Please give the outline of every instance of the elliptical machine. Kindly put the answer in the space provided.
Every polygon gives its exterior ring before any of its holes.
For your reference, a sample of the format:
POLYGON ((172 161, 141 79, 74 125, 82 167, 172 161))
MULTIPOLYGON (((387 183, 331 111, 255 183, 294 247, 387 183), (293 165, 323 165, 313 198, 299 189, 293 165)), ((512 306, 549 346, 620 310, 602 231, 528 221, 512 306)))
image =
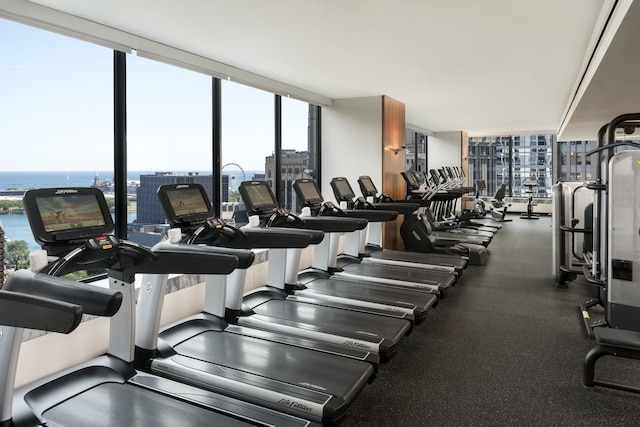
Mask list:
POLYGON ((520 219, 535 220, 539 219, 539 215, 534 213, 534 208, 536 205, 533 200, 534 193, 534 188, 538 188, 537 177, 528 177, 523 181, 523 185, 525 188, 525 193, 528 197, 527 205, 527 209, 526 213, 521 213, 520 219))

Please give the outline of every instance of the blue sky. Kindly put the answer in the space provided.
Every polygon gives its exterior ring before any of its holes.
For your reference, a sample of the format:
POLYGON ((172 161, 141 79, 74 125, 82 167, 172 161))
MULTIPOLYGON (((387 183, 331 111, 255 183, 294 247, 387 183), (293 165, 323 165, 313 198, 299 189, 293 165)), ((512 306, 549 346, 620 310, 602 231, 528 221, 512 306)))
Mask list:
MULTIPOLYGON (((106 48, 9 21, 0 18, 0 154, 4 171, 55 170, 111 170, 113 152, 112 51, 106 48)), ((128 168, 134 170, 209 170, 211 166, 210 98, 211 77, 175 67, 128 55, 127 60, 128 82, 128 168)), ((229 82, 223 81, 223 163, 238 163, 246 170, 263 170, 265 157, 273 151, 273 94, 229 82)), ((307 103, 283 98, 283 148, 306 149, 307 133, 307 103)))

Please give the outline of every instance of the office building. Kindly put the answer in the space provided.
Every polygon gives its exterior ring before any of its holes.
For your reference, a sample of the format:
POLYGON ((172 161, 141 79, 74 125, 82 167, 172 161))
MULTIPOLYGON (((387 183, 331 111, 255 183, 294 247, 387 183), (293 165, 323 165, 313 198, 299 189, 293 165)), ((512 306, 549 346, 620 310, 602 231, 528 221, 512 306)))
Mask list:
POLYGON ((154 174, 140 175, 140 185, 137 190, 136 224, 162 224, 166 222, 166 217, 158 199, 157 190, 159 186, 169 184, 190 184, 194 183, 201 184, 205 189, 210 200, 213 200, 213 184, 211 175, 201 175, 196 172, 192 172, 182 175, 175 174, 171 172, 155 172, 154 174))

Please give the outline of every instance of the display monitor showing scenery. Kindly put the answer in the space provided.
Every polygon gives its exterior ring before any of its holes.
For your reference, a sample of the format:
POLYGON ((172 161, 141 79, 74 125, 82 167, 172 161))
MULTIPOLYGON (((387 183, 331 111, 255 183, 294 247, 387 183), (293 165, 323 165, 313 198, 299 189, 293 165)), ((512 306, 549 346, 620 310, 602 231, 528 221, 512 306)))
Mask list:
POLYGON ((270 211, 279 207, 274 195, 267 183, 263 181, 251 181, 247 182, 243 182, 239 188, 242 197, 245 203, 248 207, 254 213, 270 211))
POLYGON ((209 209, 205 200, 203 199, 202 194, 197 188, 190 188, 182 191, 178 190, 172 190, 167 192, 167 195, 176 216, 182 216, 203 213, 208 213, 209 209))
POLYGON ((368 176, 362 176, 359 180, 363 194, 366 196, 376 196, 377 194, 377 190, 370 177, 368 176))
POLYGON ((158 197, 169 222, 173 225, 182 225, 199 223, 213 215, 212 208, 203 186, 195 182, 190 184, 169 184, 160 186, 158 190, 158 197))
POLYGON ((101 209, 94 195, 66 195, 55 197, 40 197, 35 200, 37 204, 45 231, 52 232, 83 228, 95 227, 104 225, 105 221, 101 209))
POLYGON ((335 178, 330 182, 336 194, 336 198, 346 201, 351 201, 355 196, 351 187, 347 180, 343 178, 335 178))
POLYGON ((28 219, 35 239, 40 244, 64 244, 65 242, 113 233, 113 221, 109 212, 105 198, 100 190, 93 188, 64 188, 58 189, 52 188, 27 191, 23 199, 28 219))
POLYGON ((302 200, 304 204, 310 205, 321 204, 323 203, 323 199, 321 195, 317 186, 313 180, 298 180, 294 183, 294 187, 298 197, 302 200))

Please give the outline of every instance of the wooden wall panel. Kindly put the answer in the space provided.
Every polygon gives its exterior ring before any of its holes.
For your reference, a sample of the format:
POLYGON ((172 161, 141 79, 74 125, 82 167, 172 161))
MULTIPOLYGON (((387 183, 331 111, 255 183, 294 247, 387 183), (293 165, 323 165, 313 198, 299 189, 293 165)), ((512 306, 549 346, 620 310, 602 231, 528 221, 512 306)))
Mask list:
POLYGON ((464 181, 462 185, 465 186, 474 186, 475 184, 469 177, 468 152, 468 136, 467 132, 462 131, 461 134, 461 167, 465 175, 464 181))
MULTIPOLYGON (((405 104, 383 95, 382 100, 382 187, 381 191, 387 194, 394 199, 404 199, 406 195, 406 187, 400 173, 405 170, 405 155, 406 151, 401 148, 405 146, 405 104)), ((401 219, 393 222, 384 224, 383 229, 382 244, 384 248, 393 249, 405 249, 400 234, 401 219)))
MULTIPOLYGON (((475 183, 469 176, 468 151, 468 136, 467 132, 462 131, 461 134, 461 167, 463 172, 465 176, 462 186, 467 186, 474 187, 475 183)), ((471 195, 463 195, 461 202, 461 208, 464 210, 473 209, 473 199, 470 198, 471 195)))

